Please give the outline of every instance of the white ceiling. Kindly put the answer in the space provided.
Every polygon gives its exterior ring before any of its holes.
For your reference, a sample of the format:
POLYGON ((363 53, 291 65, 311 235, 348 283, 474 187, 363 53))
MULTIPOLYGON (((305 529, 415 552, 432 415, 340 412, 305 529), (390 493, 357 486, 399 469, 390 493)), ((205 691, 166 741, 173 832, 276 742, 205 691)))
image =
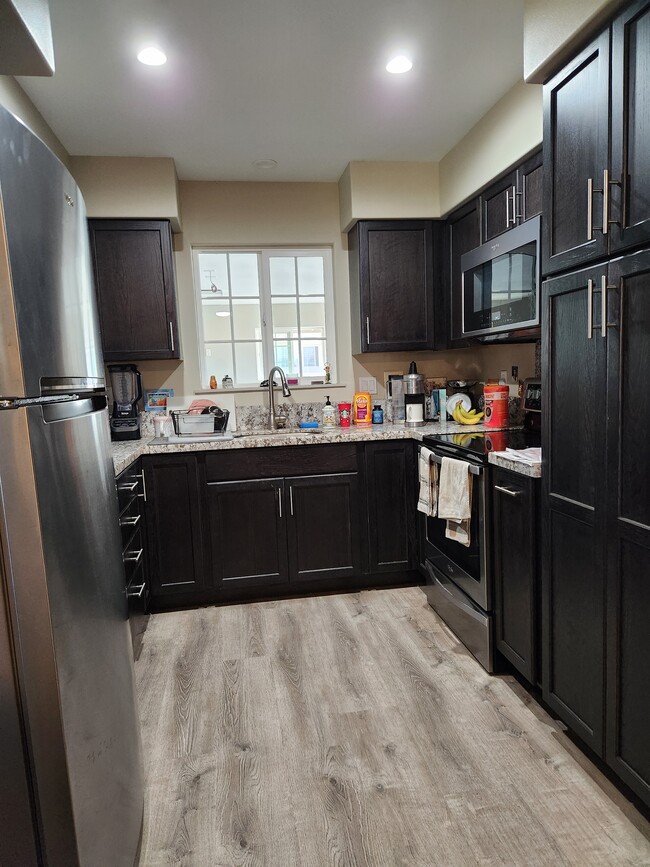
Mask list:
POLYGON ((68 151, 74 155, 173 156, 181 179, 336 181, 350 160, 439 160, 522 75, 523 0, 50 0, 57 73, 51 78, 19 78, 21 84, 68 151), (158 43, 169 56, 164 67, 144 67, 134 58, 139 48, 150 42, 158 43), (396 53, 409 53, 415 62, 411 73, 395 76, 384 71, 386 61, 396 53), (260 157, 277 160, 277 169, 263 171, 250 165, 260 157))

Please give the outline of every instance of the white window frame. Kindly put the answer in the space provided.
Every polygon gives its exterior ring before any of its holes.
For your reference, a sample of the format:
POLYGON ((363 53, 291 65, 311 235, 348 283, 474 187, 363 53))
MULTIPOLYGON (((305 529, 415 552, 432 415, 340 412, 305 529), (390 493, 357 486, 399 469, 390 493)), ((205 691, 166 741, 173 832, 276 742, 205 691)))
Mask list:
MULTIPOLYGON (((206 341, 204 336, 199 257, 203 253, 255 253, 258 257, 258 271, 260 283, 260 299, 262 346, 265 379, 274 364, 272 314, 272 297, 283 297, 271 295, 269 259, 277 257, 323 256, 325 319, 325 359, 330 365, 330 379, 332 384, 337 384, 337 372, 333 267, 333 250, 331 245, 300 247, 250 247, 199 245, 192 247, 192 273, 197 331, 199 342, 199 363, 202 389, 208 389, 211 372, 206 369, 204 345, 206 341)), ((247 383, 235 381, 235 388, 259 387, 259 382, 247 383)), ((318 374, 303 376, 303 380, 319 378, 318 374)), ((298 335, 300 332, 300 312, 298 303, 298 335)), ((305 382, 300 385, 310 384, 305 382)))

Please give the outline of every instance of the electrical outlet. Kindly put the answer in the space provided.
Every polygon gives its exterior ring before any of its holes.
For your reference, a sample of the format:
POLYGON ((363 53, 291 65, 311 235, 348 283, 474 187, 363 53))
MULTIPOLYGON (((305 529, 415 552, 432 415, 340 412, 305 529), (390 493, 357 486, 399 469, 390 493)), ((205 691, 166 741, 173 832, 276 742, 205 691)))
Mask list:
POLYGON ((373 395, 377 393, 377 381, 375 377, 359 377, 359 390, 362 392, 367 392, 373 395))

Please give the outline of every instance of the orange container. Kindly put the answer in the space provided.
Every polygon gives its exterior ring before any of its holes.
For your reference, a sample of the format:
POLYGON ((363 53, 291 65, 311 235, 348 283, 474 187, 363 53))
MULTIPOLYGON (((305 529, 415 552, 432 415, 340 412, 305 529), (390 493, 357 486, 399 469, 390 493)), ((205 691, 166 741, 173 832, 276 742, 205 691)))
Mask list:
POLYGON ((354 394, 352 411, 353 417, 353 423, 356 425, 370 425, 372 422, 372 417, 371 398, 369 392, 359 392, 354 394))
POLYGON ((508 404, 509 392, 509 388, 507 385, 487 384, 484 389, 484 423, 486 428, 504 428, 508 426, 509 420, 508 404))

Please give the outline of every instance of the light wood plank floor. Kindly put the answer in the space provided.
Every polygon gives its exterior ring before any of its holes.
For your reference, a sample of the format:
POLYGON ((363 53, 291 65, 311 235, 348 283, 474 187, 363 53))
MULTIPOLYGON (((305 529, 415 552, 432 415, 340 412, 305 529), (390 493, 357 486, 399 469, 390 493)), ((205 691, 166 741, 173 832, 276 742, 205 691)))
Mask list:
POLYGON ((648 824, 623 800, 511 677, 489 677, 436 616, 417 587, 159 614, 151 618, 136 671, 141 709, 147 785, 141 867, 172 864, 196 867, 329 867, 456 865, 650 865, 648 824))

